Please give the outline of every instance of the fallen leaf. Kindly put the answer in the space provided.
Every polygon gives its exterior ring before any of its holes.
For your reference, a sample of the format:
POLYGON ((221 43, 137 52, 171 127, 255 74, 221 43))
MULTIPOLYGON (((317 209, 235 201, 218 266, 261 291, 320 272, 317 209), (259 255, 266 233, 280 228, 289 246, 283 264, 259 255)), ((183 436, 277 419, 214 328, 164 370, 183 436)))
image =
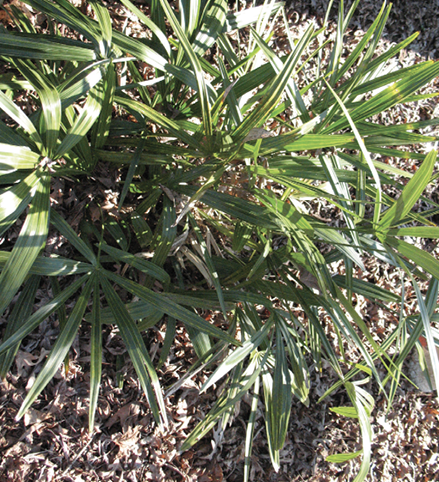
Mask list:
POLYGON ((273 133, 262 128, 253 128, 244 139, 244 143, 264 138, 272 137, 274 135, 273 133))

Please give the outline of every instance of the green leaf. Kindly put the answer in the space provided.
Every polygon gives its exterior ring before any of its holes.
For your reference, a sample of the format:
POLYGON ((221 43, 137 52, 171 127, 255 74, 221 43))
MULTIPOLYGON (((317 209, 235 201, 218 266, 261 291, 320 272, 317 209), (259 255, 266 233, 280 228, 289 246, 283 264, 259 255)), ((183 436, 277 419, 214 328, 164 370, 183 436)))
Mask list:
POLYGON ((285 88, 290 80, 294 70, 302 55, 304 50, 307 46, 311 39, 313 31, 312 25, 301 38, 293 51, 289 56, 282 69, 276 76, 271 83, 267 92, 261 100, 248 116, 244 120, 231 134, 236 139, 242 143, 244 139, 253 128, 261 127, 269 117, 273 109, 275 108, 281 97, 285 88))
MULTIPOLYGON (((303 122, 307 122, 311 120, 299 90, 293 78, 291 78, 287 85, 287 92, 292 104, 296 108, 300 115, 303 122)), ((278 56, 269 48, 267 44, 258 34, 253 28, 251 31, 258 45, 268 58, 276 74, 279 74, 284 65, 278 56)))
POLYGON ((233 234, 232 247, 233 251, 239 252, 243 249, 247 242, 251 240, 251 237, 253 233, 253 227, 239 221, 235 225, 235 229, 233 234))
POLYGON ((15 34, 0 32, 0 49, 3 56, 34 59, 61 61, 92 61, 97 58, 92 45, 79 41, 57 36, 45 35, 38 35, 15 33, 15 34))
MULTIPOLYGON (((367 44, 378 27, 378 31, 375 35, 375 38, 379 39, 381 35, 381 29, 379 27, 380 23, 384 24, 388 16, 389 6, 386 10, 386 4, 384 2, 378 15, 363 37, 352 52, 348 57, 341 67, 338 68, 337 75, 335 80, 338 81, 342 78, 360 57, 367 44)), ((364 61, 362 57, 357 72, 362 70, 363 64, 366 68, 369 63, 364 61)), ((373 41, 368 50, 377 50, 372 47, 376 47, 373 41)))
POLYGON ((308 263, 307 269, 317 278, 321 292, 326 293, 326 287, 332 291, 332 278, 329 272, 323 257, 308 235, 313 233, 313 228, 305 218, 291 205, 276 198, 268 189, 266 192, 258 191, 255 194, 278 219, 279 230, 289 235, 297 246, 301 253, 303 253, 308 263))
POLYGON ((61 101, 57 90, 47 77, 43 76, 30 62, 26 62, 18 58, 15 63, 18 68, 21 72, 37 91, 40 98, 44 120, 43 136, 45 141, 43 154, 52 159, 59 137, 59 133, 61 124, 61 101))
POLYGON ((203 256, 203 260, 206 264, 209 274, 209 276, 214 286, 217 293, 219 302, 225 319, 228 320, 227 311, 224 300, 223 292, 220 280, 217 271, 207 247, 206 243, 203 238, 201 230, 198 226, 196 221, 192 215, 190 215, 189 220, 197 238, 199 248, 203 256))
POLYGON ((180 449, 181 453, 187 450, 197 442, 212 429, 218 419, 239 401, 248 391, 256 381, 260 374, 262 369, 265 365, 270 351, 267 349, 263 357, 258 355, 254 356, 249 365, 242 375, 240 380, 238 389, 234 398, 229 398, 227 393, 221 395, 214 407, 206 417, 201 421, 184 442, 180 449))
POLYGON ((208 96, 204 74, 197 56, 180 24, 177 20, 168 1, 164 0, 160 0, 161 5, 176 35, 180 41, 182 49, 183 49, 190 63, 195 75, 198 88, 198 92, 204 129, 204 133, 209 143, 212 136, 212 123, 209 99, 208 96))
MULTIPOLYGON (((163 312, 142 301, 135 301, 125 305, 125 307, 134 321, 141 321, 138 325, 139 332, 154 325, 163 318, 164 314, 163 312)), ((103 324, 115 324, 116 321, 109 308, 107 307, 101 310, 101 320, 103 324)), ((91 319, 87 315, 86 320, 91 322, 91 319)))
POLYGON ((267 8, 269 9, 268 12, 272 15, 278 12, 278 10, 284 7, 285 3, 283 2, 271 2, 269 3, 265 2, 265 5, 249 8, 242 10, 238 12, 228 13, 226 23, 223 29, 223 33, 230 32, 237 29, 242 29, 245 27, 258 21, 263 11, 267 12, 267 8))
POLYGON ((296 152, 309 150, 310 151, 332 147, 344 146, 355 139, 354 135, 350 134, 333 135, 315 134, 301 134, 301 128, 299 130, 271 138, 263 139, 261 146, 261 155, 265 155, 282 151, 296 152))
POLYGON ((123 205, 123 203, 128 192, 131 184, 139 162, 142 153, 145 145, 144 139, 141 139, 132 158, 128 172, 125 179, 122 191, 119 202, 118 209, 120 211, 123 205))
POLYGON ((101 101, 101 111, 93 130, 92 142, 95 148, 102 148, 105 144, 105 142, 109 134, 114 104, 114 95, 116 87, 116 73, 114 64, 110 63, 107 67, 106 74, 103 79, 103 97, 101 101))
POLYGON ((188 38, 190 38, 196 28, 199 27, 200 17, 201 10, 203 6, 201 0, 181 0, 179 3, 179 21, 184 31, 188 38))
POLYGON ((345 417, 354 418, 358 418, 358 414, 356 408, 354 407, 333 407, 329 410, 337 414, 345 417))
POLYGON ((397 200, 384 214, 379 223, 378 229, 385 231, 389 229, 391 225, 397 225, 410 211, 414 205, 419 199, 423 191, 430 182, 436 160, 437 155, 436 151, 432 150, 425 159, 420 168, 410 180, 403 190, 400 196, 397 200))
POLYGON ((203 23, 192 44, 194 53, 201 58, 207 50, 214 44, 218 36, 221 32, 225 24, 227 11, 228 11, 228 4, 226 0, 215 0, 210 3, 209 8, 203 19, 203 23))
MULTIPOLYGON (((288 430, 288 423, 291 410, 292 396, 291 377, 289 372, 283 339, 282 332, 279 326, 276 326, 276 340, 275 363, 273 377, 273 385, 267 400, 267 392, 266 383, 264 383, 264 389, 266 409, 266 416, 267 436, 269 443, 269 447, 274 469, 279 470, 280 450, 283 448, 288 430)), ((264 382, 265 372, 262 376, 264 382)))
POLYGON ((379 218, 381 206, 381 198, 382 196, 380 179, 378 173, 366 148, 363 140, 355 125, 354 121, 347 109, 344 105, 342 101, 337 95, 330 85, 324 79, 324 81, 339 105, 343 112, 354 134, 357 141, 362 154, 367 163, 368 166, 372 173, 375 184, 376 190, 376 194, 373 219, 375 224, 377 223, 379 218))
POLYGON ((94 62, 90 62, 74 71, 66 80, 57 86, 61 100, 62 108, 65 109, 71 105, 77 100, 82 97, 102 79, 107 70, 105 72, 100 68, 111 61, 107 59, 94 62))
POLYGON ((88 303, 94 280, 93 276, 87 283, 78 299, 66 324, 61 330, 51 351, 44 365, 35 382, 32 386, 21 406, 16 418, 20 419, 27 410, 32 404, 44 388, 49 382, 53 378, 68 352, 76 336, 88 303))
MULTIPOLYGON (((153 413, 156 423, 167 426, 166 410, 161 392, 160 384, 144 342, 134 322, 130 316, 121 300, 105 277, 101 277, 101 284, 110 308, 112 312, 138 376, 146 397, 153 413), (155 397, 151 387, 150 377, 155 391, 155 397)), ((107 271, 104 275, 110 277, 107 271)))
POLYGON ((90 0, 89 3, 91 5, 96 16, 101 34, 99 39, 97 39, 99 42, 99 52, 102 57, 107 57, 111 54, 112 31, 112 22, 109 11, 104 6, 99 0, 90 0))
MULTIPOLYGON (((202 198, 202 202, 213 208, 249 223, 250 224, 273 230, 279 229, 276 218, 265 206, 260 206, 243 199, 227 194, 209 190, 204 193, 202 198)), ((179 192, 191 196, 197 189, 193 186, 179 185, 177 187, 179 192)))
POLYGON ((337 454, 331 455, 325 458, 326 462, 337 463, 344 463, 358 457, 359 456, 363 453, 363 450, 359 450, 359 451, 351 453, 343 454, 337 454))
POLYGON ((165 337, 163 341, 163 344, 161 349, 160 356, 158 363, 158 367, 161 367, 165 363, 168 356, 170 352, 176 333, 176 321, 173 317, 168 317, 165 337))
MULTIPOLYGON (((439 280, 435 279, 430 280, 430 281, 425 300, 423 303, 422 311, 424 311, 423 315, 417 317, 414 322, 409 317, 406 321, 410 324, 410 335, 406 343, 402 346, 399 354, 395 362, 395 367, 401 367, 404 361, 418 342, 420 336, 424 334, 424 326, 429 324, 432 335, 434 332, 434 328, 432 328, 430 322, 433 320, 434 312, 437 306, 437 301, 439 286, 439 280), (424 319, 428 321, 424 324, 424 319)), ((404 289, 401 298, 404 301, 404 289)), ((424 355, 424 350, 422 349, 420 354, 424 355)), ((395 330, 394 332, 399 334, 399 330, 395 330)), ((385 385, 387 380, 383 380, 385 385)), ((389 378, 390 374, 386 377, 389 378)))
MULTIPOLYGON (((399 296, 390 291, 380 287, 375 284, 359 279, 353 278, 351 287, 353 291, 369 299, 374 300, 380 300, 386 302, 391 302, 396 303, 401 300, 399 296)), ((347 289, 348 287, 347 281, 345 276, 339 275, 335 275, 333 279, 337 285, 343 288, 347 289)))
POLYGON ((326 309, 334 322, 348 340, 353 340, 358 349, 361 353, 372 372, 379 386, 382 388, 381 380, 372 357, 357 332, 353 327, 346 314, 347 312, 354 322, 364 335, 372 346, 375 353, 380 357, 384 364, 383 356, 391 361, 389 357, 377 343, 372 336, 369 329, 364 321, 355 310, 351 303, 343 294, 340 289, 336 285, 337 302, 331 299, 321 301, 323 305, 327 304, 331 306, 330 309, 327 305, 326 309))
POLYGON ((45 245, 48 232, 50 201, 50 178, 43 176, 37 186, 37 190, 17 240, 11 253, 0 275, 0 291, 2 295, 0 299, 0 316, 5 311, 23 282, 41 250, 45 245))
POLYGON ((251 409, 246 431, 245 448, 244 471, 244 482, 248 482, 250 475, 250 471, 251 455, 254 435, 254 431, 257 412, 259 398, 260 384, 260 378, 258 377, 255 382, 254 387, 254 392, 252 396, 251 403, 251 409))
POLYGON ((298 229, 302 231, 306 236, 311 237, 313 236, 314 232, 313 226, 309 222, 294 206, 277 198, 270 190, 258 190, 254 193, 262 203, 264 203, 267 208, 278 217, 281 221, 280 229, 283 230, 294 231, 298 229))
POLYGON ((100 113, 102 108, 105 95, 105 92, 103 88, 103 81, 101 81, 91 89, 88 95, 87 100, 80 114, 76 119, 57 149, 54 155, 54 159, 58 159, 68 152, 83 139, 93 125, 100 113))
POLYGON ((234 86, 237 80, 231 83, 229 79, 229 75, 223 62, 221 58, 222 57, 218 57, 220 71, 223 81, 224 92, 221 97, 219 94, 217 101, 217 106, 213 107, 214 116, 214 120, 217 124, 221 109, 223 108, 224 100, 225 100, 228 106, 229 110, 228 115, 233 120, 235 127, 237 126, 242 122, 243 118, 234 90, 234 86), (217 107, 217 110, 214 108, 217 107))
MULTIPOLYGON (((94 267, 90 264, 76 261, 54 255, 51 257, 37 257, 29 271, 29 275, 50 276, 61 276, 76 275, 90 272, 94 267)), ((6 264, 12 253, 10 252, 0 252, 0 268, 3 268, 6 264)))
POLYGON ((171 57, 171 47, 168 40, 166 36, 154 22, 140 10, 132 3, 128 0, 121 0, 122 4, 142 21, 153 33, 161 44, 165 50, 168 56, 171 57))
POLYGON ((0 122, 0 141, 5 144, 13 145, 28 148, 29 144, 22 136, 18 134, 16 130, 12 128, 7 126, 4 122, 0 122))
POLYGON ((285 320, 279 316, 275 324, 281 329, 283 338, 285 341, 289 356, 293 374, 291 385, 294 395, 298 397, 301 402, 307 406, 309 406, 309 394, 310 386, 308 378, 308 368, 302 352, 302 348, 292 334, 291 329, 287 324, 285 320))
POLYGON ((133 230, 136 236, 137 240, 139 244, 142 249, 147 249, 153 237, 152 231, 148 224, 142 216, 136 212, 133 212, 130 218, 133 230))
POLYGON ((201 393, 205 391, 224 376, 255 350, 267 338, 269 330, 270 330, 273 324, 273 320, 268 320, 260 331, 256 332, 250 339, 243 343, 241 347, 235 349, 218 367, 203 385, 201 389, 201 393))
POLYGON ((174 136, 191 146, 197 148, 199 144, 194 137, 187 133, 174 121, 166 117, 152 108, 128 98, 116 96, 115 98, 115 102, 128 108, 129 109, 139 113, 147 118, 148 120, 153 122, 168 130, 174 136))
POLYGON ((86 260, 96 266, 97 261, 95 256, 93 252, 90 248, 77 234, 64 218, 54 210, 52 210, 50 220, 53 226, 84 256, 86 260))
POLYGON ((8 227, 14 223, 27 206, 34 195, 37 186, 40 180, 40 177, 37 171, 34 171, 22 181, 3 191, 0 195, 0 233, 4 233, 8 227))
POLYGON ((412 227, 394 229, 390 229, 388 232, 388 236, 404 236, 413 237, 426 238, 439 239, 439 227, 427 226, 416 226, 412 227))
POLYGON ((373 398, 365 391, 356 385, 347 381, 345 385, 349 396, 353 404, 357 411, 361 430, 363 449, 363 459, 360 468, 360 470, 355 479, 354 482, 362 482, 366 477, 369 471, 371 455, 372 429, 369 419, 370 415, 370 411, 373 406, 373 398))
POLYGON ((115 30, 113 32, 113 43, 120 47, 123 51, 133 55, 134 58, 144 61, 159 71, 166 71, 166 67, 169 65, 164 57, 161 56, 158 52, 144 44, 143 42, 138 39, 130 37, 115 30))
MULTIPOLYGON (((175 220, 175 207, 173 202, 167 196, 163 196, 163 210, 158 224, 156 229, 156 233, 153 246, 155 250, 152 262, 160 267, 164 266, 176 237, 177 231, 175 220)), ((152 286, 152 279, 146 282, 150 284, 148 287, 152 286)))
POLYGON ((41 323, 53 313, 59 309, 82 285, 88 277, 87 275, 78 279, 57 296, 40 308, 27 319, 23 321, 18 330, 0 345, 0 354, 5 352, 32 332, 41 323))
MULTIPOLYGON (((397 104, 403 103, 407 97, 425 85, 437 76, 439 72, 439 64, 431 62, 425 62, 413 75, 409 75, 396 82, 382 91, 366 102, 362 102, 350 112, 350 117, 354 123, 369 118, 386 110, 397 104)), ((343 117, 328 126, 322 133, 331 133, 345 128, 349 125, 349 121, 343 117)))
MULTIPOLYGON (((35 297, 41 278, 38 276, 31 276, 26 282, 23 289, 8 318, 6 329, 3 336, 3 341, 6 340, 15 333, 22 324, 23 320, 28 319, 31 314, 35 297)), ((20 345, 20 343, 18 343, 7 352, 0 356, 0 378, 4 380, 14 360, 20 345)))
POLYGON ((102 326, 100 300, 100 289, 99 280, 97 276, 94 277, 93 296, 93 304, 91 318, 91 339, 90 344, 91 348, 90 359, 90 393, 89 416, 89 431, 91 432, 94 428, 95 415, 97 408, 100 385, 102 372, 102 326))
POLYGON ((385 240, 387 244, 396 249, 399 254, 404 256, 426 271, 439 280, 439 261, 429 253, 420 249, 413 245, 401 240, 387 236, 385 240))
POLYGON ((410 273, 409 273, 416 295, 419 308, 424 329, 425 339, 426 337, 428 349, 430 356, 434 379, 437 388, 439 385, 439 359, 437 351, 432 332, 432 328, 430 318, 431 316, 427 307, 425 303, 418 284, 410 273))
POLYGON ((124 231, 125 223, 116 221, 117 220, 113 218, 108 218, 103 224, 103 230, 108 232, 108 233, 116 242, 123 251, 128 251, 128 241, 124 231))
POLYGON ((126 263, 143 272, 157 279, 165 284, 169 284, 170 280, 169 274, 164 270, 158 266, 138 256, 133 255, 129 253, 110 246, 104 243, 102 243, 100 247, 105 252, 121 263, 126 263))
MULTIPOLYGON (((419 36, 419 32, 416 32, 411 35, 398 44, 390 48, 370 62, 367 66, 365 73, 373 72, 374 70, 383 65, 390 59, 396 55, 402 50, 406 48, 419 36)), ((368 92, 373 90, 370 86, 368 81, 358 88, 368 92)), ((373 79, 369 82, 379 81, 383 76, 382 76, 377 79, 373 79)), ((352 94, 357 95, 356 89, 352 94)), ((402 72, 406 69, 401 69, 402 72)), ((416 65, 410 67, 417 67, 416 65)))
POLYGON ((155 308, 195 328, 212 336, 235 345, 239 345, 239 342, 229 335, 212 325, 211 325, 201 317, 180 306, 172 301, 172 294, 162 295, 154 292, 144 287, 122 277, 106 271, 105 273, 108 278, 144 301, 151 304, 155 308))
POLYGON ((17 169, 33 169, 37 166, 41 159, 40 155, 30 150, 29 148, 10 144, 2 143, 0 146, 0 170, 17 169))
POLYGON ((39 134, 36 129, 34 125, 24 112, 19 108, 0 90, 0 108, 7 114, 16 122, 21 126, 38 148, 43 152, 43 143, 39 134))

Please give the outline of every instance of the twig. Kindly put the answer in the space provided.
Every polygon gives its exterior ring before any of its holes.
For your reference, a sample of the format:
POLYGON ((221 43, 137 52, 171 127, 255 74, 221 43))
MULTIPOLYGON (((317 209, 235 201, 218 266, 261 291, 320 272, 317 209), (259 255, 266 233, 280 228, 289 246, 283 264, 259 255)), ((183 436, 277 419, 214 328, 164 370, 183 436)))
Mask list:
POLYGON ((66 476, 68 472, 79 458, 89 446, 93 440, 95 434, 93 434, 88 442, 80 451, 75 457, 66 469, 64 470, 59 479, 60 480, 65 476, 66 476))

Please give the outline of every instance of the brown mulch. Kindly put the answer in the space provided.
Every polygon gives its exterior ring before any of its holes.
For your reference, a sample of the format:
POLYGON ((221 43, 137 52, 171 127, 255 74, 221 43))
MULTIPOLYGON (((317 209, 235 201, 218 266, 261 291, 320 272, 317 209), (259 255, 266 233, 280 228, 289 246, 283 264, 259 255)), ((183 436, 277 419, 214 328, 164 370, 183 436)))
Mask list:
MULTIPOLYGON (((71 351, 68 373, 60 370, 22 420, 14 420, 23 399, 39 371, 57 335, 57 326, 55 320, 48 320, 22 344, 11 374, 0 385, 0 482, 103 481, 187 481, 214 482, 242 480, 245 432, 249 411, 249 401, 244 398, 231 426, 223 433, 215 429, 189 451, 179 454, 178 449, 184 439, 209 410, 215 401, 215 389, 200 395, 199 390, 205 378, 202 373, 188 380, 166 399, 170 427, 161 432, 156 428, 143 393, 116 330, 105 326, 103 337, 103 371, 96 430, 92 435, 87 431, 88 411, 90 339, 89 326, 84 324, 71 351)), ((281 468, 278 474, 271 469, 261 407, 256 422, 251 481, 349 481, 354 479, 359 466, 357 459, 342 465, 327 463, 324 458, 331 454, 354 451, 361 449, 358 422, 334 414, 328 408, 350 404, 343 391, 336 392, 319 404, 315 402, 335 381, 333 374, 324 366, 323 372, 312 371, 309 409, 299 402, 293 403, 287 440, 281 455, 281 468)), ((374 434, 372 467, 367 481, 438 481, 439 427, 439 404, 433 393, 425 393, 414 389, 410 383, 403 380, 388 414, 386 399, 372 382, 366 387, 376 398, 376 408, 372 417, 374 434)), ((396 0, 385 31, 385 42, 399 42, 418 29, 421 33, 415 43, 397 59, 404 66, 423 58, 437 59, 439 54, 438 1, 422 1, 396 0)), ((159 374, 163 387, 169 387, 180 379, 196 359, 187 335, 182 327, 178 327, 171 353, 159 374)), ((296 0, 288 3, 288 16, 294 29, 308 20, 321 24, 328 0, 296 0)), ((380 1, 361 1, 349 35, 367 29, 379 11, 380 1)), ((372 329, 386 330, 394 321, 390 315, 359 299, 358 304, 372 329)), ((385 286, 396 286, 398 275, 383 265, 369 263, 363 276, 385 286)), ((430 100, 395 111, 395 117, 409 115, 411 119, 438 114, 436 100, 430 100)), ((166 329, 166 322, 148 333, 151 354, 157 361, 166 329)), ((66 209, 78 202, 77 193, 70 191, 63 204, 66 209)), ((48 298, 48 292, 41 288, 36 298, 42 303, 48 298)), ((414 295, 406 306, 407 311, 414 307, 414 295)), ((52 245, 63 244, 57 239, 51 239, 52 245)), ((70 223, 80 223, 72 217, 70 223)))

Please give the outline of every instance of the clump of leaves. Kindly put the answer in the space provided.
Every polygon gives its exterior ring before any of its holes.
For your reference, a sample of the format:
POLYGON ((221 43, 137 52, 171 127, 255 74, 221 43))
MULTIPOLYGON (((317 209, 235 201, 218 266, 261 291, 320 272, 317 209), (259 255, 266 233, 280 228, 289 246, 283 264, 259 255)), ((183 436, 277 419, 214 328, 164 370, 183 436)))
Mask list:
POLYGON ((8 314, 1 350, 0 373, 4 378, 23 339, 53 313, 60 319, 60 334, 17 416, 22 416, 63 363, 84 318, 91 326, 90 429, 94 424, 101 374, 102 324, 117 324, 156 421, 167 424, 162 389, 142 334, 165 317, 168 326, 159 363, 165 361, 174 337, 177 320, 185 324, 199 359, 196 367, 219 363, 204 385, 205 391, 227 376, 224 390, 211 411, 180 448, 186 451, 219 422, 225 428, 237 404, 247 392, 253 396, 246 437, 245 481, 249 476, 251 447, 259 397, 264 400, 266 429, 272 463, 277 471, 288 428, 292 397, 309 404, 309 365, 320 367, 325 358, 340 379, 322 398, 343 385, 353 405, 335 410, 359 420, 364 450, 330 458, 341 462, 362 454, 363 459, 357 480, 364 480, 370 463, 372 434, 369 419, 375 400, 361 385, 372 376, 392 400, 401 374, 402 362, 423 334, 433 355, 434 378, 439 382, 439 368, 430 321, 437 305, 439 261, 403 238, 439 237, 439 229, 429 219, 439 207, 428 199, 434 209, 421 213, 412 209, 428 185, 437 180, 435 151, 425 155, 403 151, 398 148, 437 140, 416 132, 437 123, 437 119, 394 125, 376 124, 376 116, 396 105, 426 97, 416 93, 439 74, 439 64, 429 61, 392 71, 388 61, 411 43, 415 35, 377 56, 375 52, 391 7, 385 2, 376 20, 351 52, 345 55, 344 36, 359 0, 346 12, 341 1, 335 38, 326 40, 325 27, 317 31, 311 24, 298 40, 290 34, 282 2, 271 1, 239 12, 229 12, 226 0, 179 1, 177 10, 166 0, 151 0, 147 15, 128 0, 121 2, 150 32, 146 38, 134 38, 114 29, 108 9, 97 0, 90 1, 89 17, 64 0, 25 0, 33 10, 47 15, 47 33, 40 33, 14 5, 9 7, 17 28, 0 31, 0 55, 9 72, 0 77, 0 105, 8 121, 0 123, 0 228, 3 235, 21 220, 20 233, 11 250, 0 251, 0 314, 8 314), (353 293, 386 303, 400 300, 394 293, 357 278, 365 253, 396 267, 411 279, 419 300, 419 317, 406 319, 379 344, 351 303, 353 293), (50 199, 50 186, 58 177, 74 182, 97 182, 92 173, 104 162, 119 170, 122 181, 117 218, 102 215, 97 225, 86 215, 77 233, 50 199), (343 219, 339 227, 323 220, 300 202, 304 199, 325 201, 343 219), (50 228, 70 242, 73 255, 68 258, 50 254, 44 249, 50 228), (384 163, 380 156, 419 158, 422 165, 414 175, 384 163), (274 26, 283 23, 289 44, 289 54, 281 56, 270 46, 274 26), (53 299, 32 313, 33 302, 42 279, 51 281, 53 299), (227 330, 221 330, 195 313, 198 307, 220 312, 227 330), (35 108, 30 117, 13 101, 23 89, 33 98, 35 108), (352 369, 344 357, 343 343, 355 347, 364 359, 352 369), (330 318, 340 344, 335 348, 321 322, 322 312, 330 318), (429 280, 429 290, 424 300, 417 284, 418 279, 429 280), (395 199, 383 192, 382 185, 390 185, 401 194, 395 199), (380 359, 389 374, 382 380, 375 366, 380 359), (334 273, 334 262, 343 262, 345 275, 334 273), (73 297, 77 300, 67 317, 65 303, 73 297), (330 45, 332 51, 326 62, 319 53, 330 45), (66 26, 73 35, 62 37, 59 24, 66 26), (246 42, 238 33, 248 28, 246 42), (122 300, 118 286, 129 294, 122 300), (150 79, 142 78, 147 64, 150 79), (397 345, 398 357, 388 354, 397 345))

